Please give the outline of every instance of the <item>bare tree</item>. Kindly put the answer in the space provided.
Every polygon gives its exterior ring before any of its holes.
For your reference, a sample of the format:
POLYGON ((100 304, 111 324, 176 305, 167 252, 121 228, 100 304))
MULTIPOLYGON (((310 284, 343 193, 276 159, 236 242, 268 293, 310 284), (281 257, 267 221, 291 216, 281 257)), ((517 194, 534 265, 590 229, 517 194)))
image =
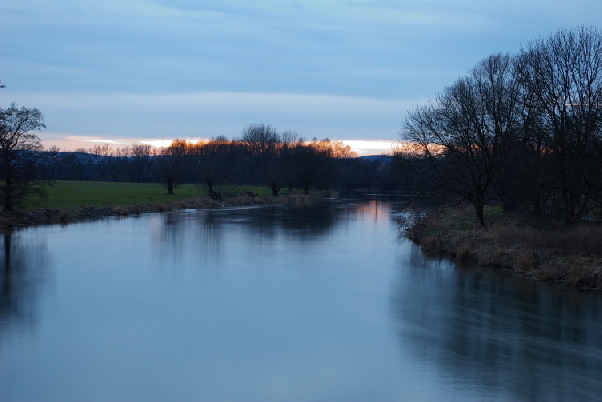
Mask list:
POLYGON ((509 55, 493 55, 483 60, 465 77, 458 80, 428 105, 419 107, 408 116, 400 133, 402 139, 417 144, 420 154, 427 163, 419 165, 425 168, 420 172, 426 175, 441 189, 459 196, 473 205, 479 224, 484 225, 484 206, 491 196, 490 192, 494 178, 498 173, 500 166, 503 138, 513 131, 515 123, 516 105, 518 97, 513 75, 511 59, 509 55))
POLYGON ((131 148, 131 160, 132 174, 135 181, 140 182, 145 181, 151 168, 156 153, 153 147, 149 144, 133 144, 131 148))
POLYGON ((254 124, 246 127, 243 131, 243 135, 242 140, 248 148, 255 164, 255 169, 260 173, 262 180, 270 186, 273 196, 278 196, 280 192, 281 186, 285 183, 286 179, 282 166, 283 161, 282 154, 283 147, 280 136, 274 128, 269 125, 259 124, 254 124))
POLYGON ((97 170, 98 174, 98 178, 102 181, 106 180, 108 171, 109 159, 113 154, 113 151, 109 144, 100 145, 96 143, 90 150, 90 154, 95 156, 94 160, 94 164, 97 170))
POLYGON ((45 128, 42 114, 37 108, 30 109, 23 107, 19 109, 14 102, 8 109, 0 109, 0 192, 1 196, 0 202, 5 210, 11 210, 28 196, 35 194, 43 195, 43 187, 38 174, 38 163, 41 157, 40 153, 43 148, 40 139, 34 132, 45 128))
POLYGON ((276 147, 281 141, 280 137, 275 128, 269 125, 259 124, 252 124, 243 129, 242 141, 245 142, 252 155, 255 157, 259 157, 263 155, 266 155, 274 151, 276 147))
POLYGON ((303 188, 306 195, 309 193, 311 187, 327 187, 333 180, 334 170, 331 145, 329 140, 319 141, 315 140, 310 143, 306 143, 301 139, 293 146, 289 157, 292 165, 293 180, 303 188))
POLYGON ((116 149, 113 156, 109 158, 109 162, 107 168, 107 176, 109 180, 116 181, 126 180, 131 179, 131 171, 130 167, 131 163, 130 158, 130 148, 126 146, 125 147, 116 149))
POLYGON ((541 164, 551 196, 549 202, 559 199, 562 206, 562 215, 568 224, 583 217, 592 199, 601 195, 595 182, 599 172, 600 156, 595 150, 601 139, 602 111, 602 34, 595 28, 582 27, 575 30, 560 30, 550 37, 533 41, 521 53, 521 67, 518 71, 519 79, 529 97, 527 106, 536 117, 536 124, 530 125, 531 135, 540 147, 541 164))
POLYGON ((224 137, 218 137, 207 142, 198 144, 192 148, 197 157, 199 173, 200 178, 207 186, 209 195, 214 193, 214 185, 220 182, 224 182, 230 175, 231 168, 233 167, 234 161, 232 149, 232 143, 224 137))
POLYGON ((161 149, 161 155, 157 157, 157 168, 170 195, 174 194, 174 190, 181 182, 184 172, 187 154, 188 145, 185 140, 179 139, 175 139, 169 147, 161 149))
POLYGON ((59 178, 61 173, 60 170, 60 165, 61 160, 60 153, 60 148, 54 145, 48 149, 47 154, 46 162, 47 168, 47 177, 52 180, 59 178))

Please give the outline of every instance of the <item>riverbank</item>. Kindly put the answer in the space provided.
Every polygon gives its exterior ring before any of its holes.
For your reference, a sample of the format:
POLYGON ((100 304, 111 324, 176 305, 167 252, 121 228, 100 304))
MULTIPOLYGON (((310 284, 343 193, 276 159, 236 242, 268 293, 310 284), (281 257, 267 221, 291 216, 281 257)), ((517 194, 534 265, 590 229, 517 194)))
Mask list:
POLYGON ((469 207, 454 207, 433 212, 418 220, 408 227, 406 231, 409 238, 416 242, 425 252, 447 255, 461 262, 474 263, 480 266, 509 270, 532 279, 560 283, 580 289, 602 290, 602 227, 593 223, 570 227, 547 220, 536 220, 517 214, 505 214, 494 207, 486 208, 486 227, 481 227, 475 223, 474 211, 469 207))
POLYGON ((277 197, 267 196, 257 196, 245 195, 233 197, 225 197, 220 201, 207 196, 197 196, 175 201, 165 202, 138 203, 130 205, 104 206, 89 206, 58 208, 44 208, 24 210, 6 211, 0 212, 0 230, 7 230, 35 225, 60 224, 67 224, 80 221, 97 219, 114 216, 120 217, 135 216, 143 213, 164 212, 175 210, 213 208, 252 205, 284 205, 288 204, 301 205, 316 202, 325 198, 335 196, 330 192, 316 192, 308 195, 300 194, 282 195, 277 197))

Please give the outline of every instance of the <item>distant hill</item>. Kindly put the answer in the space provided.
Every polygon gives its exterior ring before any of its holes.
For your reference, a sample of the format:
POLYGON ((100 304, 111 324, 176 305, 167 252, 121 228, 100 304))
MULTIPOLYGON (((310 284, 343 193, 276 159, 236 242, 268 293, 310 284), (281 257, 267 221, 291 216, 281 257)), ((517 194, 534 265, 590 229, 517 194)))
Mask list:
POLYGON ((358 158, 371 161, 378 161, 382 163, 390 164, 392 161, 392 156, 388 155, 371 155, 367 156, 362 156, 358 158))

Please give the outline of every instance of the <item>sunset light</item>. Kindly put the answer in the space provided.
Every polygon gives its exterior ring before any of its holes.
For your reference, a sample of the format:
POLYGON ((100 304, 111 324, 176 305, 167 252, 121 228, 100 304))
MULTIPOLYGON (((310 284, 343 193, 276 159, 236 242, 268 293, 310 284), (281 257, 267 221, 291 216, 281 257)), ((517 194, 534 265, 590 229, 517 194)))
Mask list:
MULTIPOLYGON (((79 136, 66 136, 60 139, 53 136, 51 140, 43 141, 45 147, 48 148, 54 145, 58 146, 62 151, 73 151, 81 148, 86 149, 90 148, 95 144, 108 144, 113 148, 119 148, 136 144, 148 144, 155 148, 169 147, 173 140, 167 139, 121 138, 117 139, 97 137, 79 136)), ((395 140, 341 140, 343 144, 349 146, 353 152, 360 156, 390 154, 400 143, 395 140)), ((193 139, 187 139, 187 142, 196 143, 199 141, 206 141, 210 139, 195 138, 193 139)))

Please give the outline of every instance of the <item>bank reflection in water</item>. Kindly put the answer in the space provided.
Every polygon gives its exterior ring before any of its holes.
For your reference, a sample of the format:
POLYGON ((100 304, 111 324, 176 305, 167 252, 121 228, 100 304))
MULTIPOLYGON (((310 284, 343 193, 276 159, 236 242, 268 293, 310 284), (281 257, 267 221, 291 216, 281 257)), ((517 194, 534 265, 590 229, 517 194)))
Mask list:
POLYGON ((295 242, 308 243, 318 246, 323 239, 332 235, 334 231, 346 226, 350 220, 355 220, 366 213, 374 219, 374 232, 382 230, 390 214, 390 202, 360 200, 356 203, 327 202, 311 205, 242 207, 244 208, 225 208, 196 211, 176 211, 150 216, 153 246, 156 260, 177 262, 181 267, 186 260, 196 267, 209 267, 213 270, 223 264, 225 255, 250 242, 258 247, 288 247, 285 243, 295 242), (379 219, 386 215, 387 219, 379 219))
POLYGON ((331 205, 314 206, 270 207, 272 206, 231 209, 224 209, 208 210, 197 213, 190 211, 178 211, 157 215, 155 225, 155 241, 172 248, 176 245, 186 243, 190 238, 194 238, 196 247, 201 251, 210 253, 228 246, 223 244, 222 234, 224 225, 237 225, 246 237, 252 238, 257 236, 269 239, 280 236, 301 240, 316 240, 323 236, 327 236, 334 227, 338 216, 345 213, 331 205))
POLYGON ((8 330, 20 330, 34 327, 36 320, 37 304, 42 288, 47 276, 47 249, 45 244, 38 242, 23 244, 19 232, 7 231, 0 235, 2 241, 0 261, 0 337, 8 330))
POLYGON ((516 280, 498 272, 455 268, 452 262, 425 259, 417 246, 409 260, 413 269, 403 271, 397 286, 393 286, 392 313, 396 319, 401 342, 425 364, 437 367, 443 380, 448 386, 462 388, 483 388, 495 395, 502 393, 513 399, 530 400, 596 400, 602 387, 602 314, 599 297, 589 294, 580 294, 531 282, 516 280))

